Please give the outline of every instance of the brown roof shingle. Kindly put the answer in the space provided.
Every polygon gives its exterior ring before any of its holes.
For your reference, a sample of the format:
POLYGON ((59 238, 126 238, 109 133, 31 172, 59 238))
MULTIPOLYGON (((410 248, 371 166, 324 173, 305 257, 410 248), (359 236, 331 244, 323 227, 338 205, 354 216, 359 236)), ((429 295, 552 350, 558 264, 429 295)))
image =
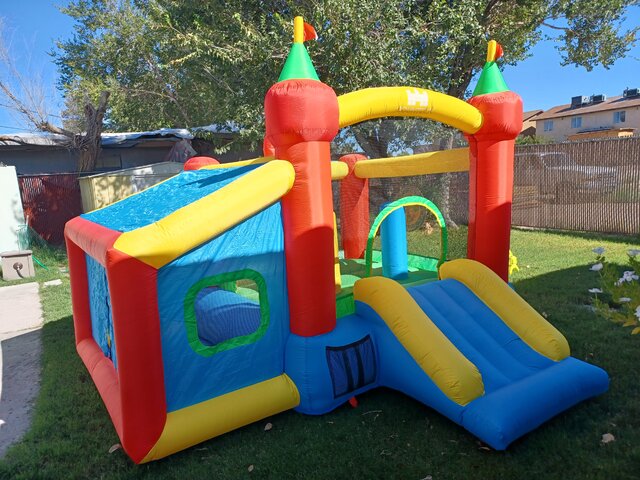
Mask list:
POLYGON ((533 118, 544 111, 541 109, 535 109, 537 110, 532 110, 523 112, 523 122, 525 122, 528 120, 533 120, 532 116, 533 118))
POLYGON ((589 104, 584 106, 573 108, 568 104, 556 106, 544 112, 535 118, 536 121, 583 114, 604 111, 622 109, 632 107, 640 106, 640 97, 626 98, 622 96, 616 96, 608 99, 604 102, 593 104, 589 104))

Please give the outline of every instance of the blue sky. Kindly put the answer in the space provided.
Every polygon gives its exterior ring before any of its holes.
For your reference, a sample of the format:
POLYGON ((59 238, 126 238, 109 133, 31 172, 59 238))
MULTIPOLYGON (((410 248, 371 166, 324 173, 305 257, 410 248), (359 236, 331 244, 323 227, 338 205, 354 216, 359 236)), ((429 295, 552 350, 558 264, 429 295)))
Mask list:
MULTIPOLYGON (((66 5, 68 0, 0 0, 0 16, 3 20, 5 38, 10 42, 12 53, 16 56, 15 63, 19 70, 42 78, 43 84, 47 86, 47 96, 51 114, 58 114, 62 107, 62 99, 55 89, 57 74, 56 68, 47 52, 52 50, 55 40, 62 37, 69 37, 72 33, 72 20, 58 11, 55 5, 66 5)), ((25 131, 25 126, 15 114, 0 105, 0 133, 16 133, 17 129, 25 131)))
MULTIPOLYGON (((523 97, 525 111, 537 108, 546 109, 559 104, 569 103, 571 96, 603 93, 609 96, 620 95, 625 87, 640 87, 640 45, 636 46, 627 58, 620 60, 608 70, 598 67, 589 73, 582 67, 560 67, 560 57, 552 42, 540 42, 532 51, 532 56, 515 67, 507 67, 503 75, 510 88, 523 97)), ((52 49, 54 40, 71 36, 73 32, 70 19, 58 11, 55 5, 66 5, 68 0, 0 0, 0 17, 4 18, 5 34, 12 43, 12 51, 17 55, 16 62, 20 69, 42 77, 43 83, 51 87, 48 98, 51 113, 58 114, 62 106, 62 100, 54 88, 57 75, 56 69, 47 53, 52 49)), ((0 133, 14 133, 25 128, 13 113, 0 106, 0 133)), ((628 28, 640 25, 640 6, 630 8, 626 24, 628 28)))

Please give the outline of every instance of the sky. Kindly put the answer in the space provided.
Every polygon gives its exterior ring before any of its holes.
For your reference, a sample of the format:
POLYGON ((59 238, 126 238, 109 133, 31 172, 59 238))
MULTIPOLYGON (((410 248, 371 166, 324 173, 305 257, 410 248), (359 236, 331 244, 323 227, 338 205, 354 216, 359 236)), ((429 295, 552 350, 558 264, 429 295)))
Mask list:
MULTIPOLYGON (((532 56, 514 67, 505 67, 504 77, 510 89, 522 95, 525 110, 546 109, 556 105, 570 103, 571 96, 603 93, 609 96, 620 95, 626 87, 640 87, 640 44, 630 51, 627 57, 618 61, 608 70, 598 66, 590 72, 581 67, 560 65, 560 55, 555 49, 553 41, 542 41, 531 50, 532 56)), ((48 101, 52 115, 59 114, 63 104, 60 93, 55 90, 57 71, 48 53, 53 49, 55 39, 68 38, 73 34, 73 22, 57 10, 56 5, 66 5, 69 0, 0 0, 0 16, 4 22, 5 38, 9 39, 19 69, 41 77, 45 85, 49 86, 48 101)), ((26 125, 22 124, 15 114, 0 105, 0 133, 14 133, 27 130, 26 125)), ((625 26, 629 28, 640 25, 640 6, 630 8, 625 26)))

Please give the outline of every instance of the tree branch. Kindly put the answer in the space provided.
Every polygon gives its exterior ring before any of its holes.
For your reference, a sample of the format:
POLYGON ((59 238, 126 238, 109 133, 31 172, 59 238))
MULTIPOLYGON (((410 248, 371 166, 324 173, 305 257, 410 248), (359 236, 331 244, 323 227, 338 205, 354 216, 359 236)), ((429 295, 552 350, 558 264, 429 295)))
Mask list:
POLYGON ((546 22, 546 20, 541 22, 541 26, 542 25, 552 29, 557 30, 568 32, 573 32, 573 30, 567 27, 562 27, 553 25, 546 22))

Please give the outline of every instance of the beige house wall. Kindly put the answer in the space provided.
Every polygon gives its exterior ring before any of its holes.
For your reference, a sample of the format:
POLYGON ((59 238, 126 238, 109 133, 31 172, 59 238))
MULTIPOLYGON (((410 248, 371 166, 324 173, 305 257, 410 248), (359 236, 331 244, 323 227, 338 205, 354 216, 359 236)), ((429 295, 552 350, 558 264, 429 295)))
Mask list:
POLYGON ((562 141, 566 140, 568 136, 573 135, 581 131, 606 127, 613 128, 633 128, 638 129, 636 133, 640 133, 640 107, 636 106, 632 107, 597 112, 587 113, 553 118, 553 130, 549 132, 544 132, 544 124, 545 120, 536 120, 536 135, 542 137, 558 141, 562 141), (615 111, 625 111, 626 119, 624 123, 613 124, 613 117, 615 111), (571 118, 577 116, 582 116, 582 125, 578 128, 571 128, 571 118))

